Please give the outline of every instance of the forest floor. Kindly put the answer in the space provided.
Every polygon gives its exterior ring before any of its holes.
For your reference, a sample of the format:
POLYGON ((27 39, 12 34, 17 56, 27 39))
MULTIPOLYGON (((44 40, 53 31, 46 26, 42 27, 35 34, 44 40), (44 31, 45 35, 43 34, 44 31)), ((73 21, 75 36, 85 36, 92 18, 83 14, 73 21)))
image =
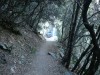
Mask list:
POLYGON ((56 50, 56 42, 44 42, 46 43, 42 43, 42 44, 38 49, 34 55, 33 60, 31 64, 30 70, 24 75, 65 75, 65 68, 58 62, 60 61, 55 60, 52 56, 47 53, 54 50, 56 50))

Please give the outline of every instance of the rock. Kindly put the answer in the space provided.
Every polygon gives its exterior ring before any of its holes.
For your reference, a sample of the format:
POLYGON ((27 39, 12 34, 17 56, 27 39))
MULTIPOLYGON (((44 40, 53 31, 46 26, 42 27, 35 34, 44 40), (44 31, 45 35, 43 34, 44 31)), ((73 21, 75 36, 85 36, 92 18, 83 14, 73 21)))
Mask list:
POLYGON ((0 44, 0 49, 7 49, 6 45, 1 43, 0 44))
POLYGON ((16 65, 12 66, 10 70, 11 70, 11 73, 17 73, 15 72, 16 66, 14 66, 16 65))
POLYGON ((48 55, 50 55, 54 58, 56 59, 56 55, 54 53, 50 52, 48 52, 48 55))
POLYGON ((16 60, 14 60, 14 64, 16 64, 16 60))
POLYGON ((63 52, 61 52, 59 53, 61 57, 65 57, 64 56, 63 52))
POLYGON ((21 58, 24 59, 25 58, 22 54, 21 58))
POLYGON ((5 44, 0 43, 0 49, 1 49, 7 52, 11 53, 11 51, 10 47, 9 47, 5 44))
POLYGON ((20 61, 17 63, 22 64, 22 62, 20 61))
POLYGON ((11 67, 11 73, 15 73, 15 71, 13 67, 11 67))
POLYGON ((5 58, 5 55, 4 54, 0 52, 0 63, 2 64, 6 64, 7 62, 5 58))

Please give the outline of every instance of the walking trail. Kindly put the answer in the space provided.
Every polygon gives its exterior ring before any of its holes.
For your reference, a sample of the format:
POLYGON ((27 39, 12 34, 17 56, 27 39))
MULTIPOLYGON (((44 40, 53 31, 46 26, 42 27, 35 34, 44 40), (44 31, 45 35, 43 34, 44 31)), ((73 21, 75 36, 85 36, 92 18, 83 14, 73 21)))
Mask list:
POLYGON ((48 53, 50 50, 54 50, 53 45, 57 44, 54 42, 46 42, 41 45, 41 46, 36 52, 33 58, 33 61, 30 68, 32 68, 24 75, 65 75, 64 71, 65 73, 65 68, 61 65, 60 64, 57 60, 56 60, 50 55, 48 55, 48 53))

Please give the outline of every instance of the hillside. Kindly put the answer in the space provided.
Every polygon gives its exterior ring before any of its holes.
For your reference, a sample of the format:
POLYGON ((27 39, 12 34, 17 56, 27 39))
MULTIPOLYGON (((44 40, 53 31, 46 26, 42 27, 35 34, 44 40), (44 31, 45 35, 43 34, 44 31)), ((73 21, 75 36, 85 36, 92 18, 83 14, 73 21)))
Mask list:
POLYGON ((19 29, 21 33, 21 35, 16 35, 10 32, 9 31, 2 28, 0 28, 0 75, 12 75, 13 73, 17 73, 17 75, 22 74, 28 69, 27 66, 31 64, 29 63, 33 60, 31 58, 34 53, 39 45, 42 41, 40 37, 35 34, 31 31, 27 29, 23 28, 25 29, 20 28, 22 29, 19 29))

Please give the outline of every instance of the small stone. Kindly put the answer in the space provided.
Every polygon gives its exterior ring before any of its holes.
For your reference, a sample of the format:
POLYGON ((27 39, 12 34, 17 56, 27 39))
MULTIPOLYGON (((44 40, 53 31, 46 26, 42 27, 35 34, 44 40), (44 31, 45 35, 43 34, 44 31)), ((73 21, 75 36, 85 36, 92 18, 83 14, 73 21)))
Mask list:
POLYGON ((21 60, 20 62, 19 60, 19 64, 22 64, 21 60))
POLYGON ((56 58, 55 54, 51 52, 48 52, 48 55, 50 55, 54 58, 56 58))
POLYGON ((22 54, 21 58, 24 59, 25 58, 22 54))
POLYGON ((11 73, 15 73, 14 67, 11 67, 11 73))

